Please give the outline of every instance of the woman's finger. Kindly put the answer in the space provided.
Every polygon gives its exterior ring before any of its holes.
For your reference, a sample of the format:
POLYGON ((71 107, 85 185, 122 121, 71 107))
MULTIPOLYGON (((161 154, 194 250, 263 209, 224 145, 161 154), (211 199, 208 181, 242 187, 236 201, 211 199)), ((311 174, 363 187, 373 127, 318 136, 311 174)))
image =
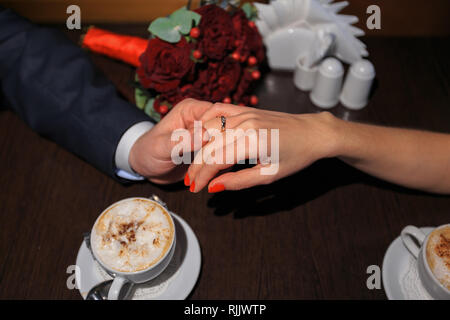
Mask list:
MULTIPOLYGON (((239 127, 247 120, 254 116, 250 113, 245 112, 234 116, 225 117, 225 122, 224 129, 227 130, 231 129, 235 129, 239 127)), ((215 133, 222 131, 222 121, 221 116, 214 118, 203 123, 203 128, 205 128, 211 137, 215 133)))
POLYGON ((249 168, 234 172, 228 172, 221 175, 217 177, 210 182, 208 186, 208 192, 213 193, 220 192, 226 190, 239 190, 249 188, 254 186, 272 183, 275 179, 275 175, 263 175, 261 172, 262 165, 256 165, 255 167, 249 168))
POLYGON ((216 137, 214 141, 208 144, 197 153, 193 163, 189 168, 187 175, 191 185, 191 192, 197 192, 204 188, 208 183, 212 179, 221 171, 247 159, 252 158, 256 165, 257 155, 257 149, 250 147, 253 143, 254 147, 257 143, 257 137, 255 133, 252 137, 244 135, 234 137, 234 140, 227 141, 222 139, 225 135, 216 137))
POLYGON ((201 180, 197 182, 197 177, 200 171, 205 167, 209 167, 208 172, 214 172, 211 177, 212 178, 216 173, 220 171, 222 167, 219 163, 225 163, 221 161, 217 161, 214 164, 210 163, 213 160, 207 155, 214 155, 218 157, 220 152, 224 149, 225 133, 218 133, 220 134, 212 136, 212 140, 196 153, 194 160, 189 167, 185 180, 185 185, 190 185, 190 192, 198 192, 206 185, 208 181, 201 180))
POLYGON ((229 104, 219 103, 215 103, 202 115, 201 119, 203 122, 222 116, 229 117, 234 116, 240 114, 244 112, 248 112, 256 109, 252 108, 246 107, 229 104))

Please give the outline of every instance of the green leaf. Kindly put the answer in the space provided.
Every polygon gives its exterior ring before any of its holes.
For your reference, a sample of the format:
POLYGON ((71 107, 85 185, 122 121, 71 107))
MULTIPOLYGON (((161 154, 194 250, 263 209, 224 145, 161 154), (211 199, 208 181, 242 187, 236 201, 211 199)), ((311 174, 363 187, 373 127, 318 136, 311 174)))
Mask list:
POLYGON ((194 21, 195 26, 200 20, 201 16, 198 14, 192 11, 187 10, 185 7, 183 7, 171 14, 170 19, 172 22, 176 27, 182 34, 188 34, 190 31, 192 27, 192 22, 194 21))
POLYGON ((136 104, 139 109, 144 109, 144 108, 146 105, 148 98, 146 94, 144 93, 142 89, 138 88, 136 88, 135 91, 135 100, 136 104))
POLYGON ((145 113, 149 114, 150 112, 153 108, 154 103, 155 99, 154 98, 150 98, 147 102, 144 109, 145 113))
POLYGON ((194 12, 186 9, 186 7, 182 7, 173 13, 168 17, 161 17, 154 20, 150 25, 148 29, 153 35, 159 38, 164 41, 171 43, 176 43, 181 40, 181 35, 187 35, 190 31, 194 21, 194 25, 198 24, 202 16, 194 12))
POLYGON ((175 25, 171 19, 167 18, 156 18, 150 25, 148 30, 153 34, 162 40, 166 41, 170 43, 177 43, 181 38, 181 36, 176 25, 175 25))
POLYGON ((194 22, 194 26, 197 26, 199 23, 201 19, 201 15, 193 11, 189 11, 192 19, 194 22))
POLYGON ((154 98, 150 98, 147 102, 144 109, 145 113, 155 120, 157 122, 159 122, 161 119, 161 115, 157 112, 154 109, 154 103, 155 99, 154 98))
POLYGON ((244 12, 247 18, 247 19, 252 20, 256 19, 258 15, 258 11, 256 7, 252 4, 248 2, 243 5, 242 6, 241 8, 244 12))

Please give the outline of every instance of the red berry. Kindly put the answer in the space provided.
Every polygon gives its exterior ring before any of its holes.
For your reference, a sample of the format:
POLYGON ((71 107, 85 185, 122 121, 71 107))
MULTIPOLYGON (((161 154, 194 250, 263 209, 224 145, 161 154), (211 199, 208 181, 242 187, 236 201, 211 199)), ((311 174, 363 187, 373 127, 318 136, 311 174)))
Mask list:
POLYGON ((248 65, 252 66, 257 64, 257 60, 256 57, 252 56, 251 55, 248 59, 248 65))
POLYGON ((249 27, 254 28, 256 26, 254 22, 253 21, 249 21, 248 24, 249 27))
POLYGON ((190 36, 193 38, 198 38, 200 36, 200 32, 199 28, 195 27, 193 28, 192 28, 190 32, 190 36))
POLYGON ((257 105, 259 101, 257 96, 256 95, 252 95, 250 98, 250 103, 253 105, 257 105))
POLYGON ((233 59, 239 61, 240 57, 240 54, 237 52, 233 52, 231 56, 232 56, 233 59))
POLYGON ((253 79, 257 80, 259 79, 261 75, 259 71, 257 70, 253 70, 255 71, 252 71, 251 75, 253 79))
POLYGON ((190 90, 193 86, 192 84, 188 84, 184 85, 183 87, 181 87, 180 91, 183 93, 185 93, 190 90))
POLYGON ((223 103, 230 104, 232 102, 230 97, 227 97, 223 99, 223 103))
POLYGON ((160 105, 159 109, 159 113, 164 114, 166 114, 168 111, 169 110, 167 105, 163 104, 161 105, 160 105))
POLYGON ((155 99, 153 105, 154 110, 157 112, 159 112, 160 104, 159 99, 155 99))
POLYGON ((202 57, 202 54, 200 50, 197 50, 193 51, 193 57, 198 60, 199 59, 202 57))
POLYGON ((245 104, 243 103, 239 103, 238 106, 245 106, 245 104))

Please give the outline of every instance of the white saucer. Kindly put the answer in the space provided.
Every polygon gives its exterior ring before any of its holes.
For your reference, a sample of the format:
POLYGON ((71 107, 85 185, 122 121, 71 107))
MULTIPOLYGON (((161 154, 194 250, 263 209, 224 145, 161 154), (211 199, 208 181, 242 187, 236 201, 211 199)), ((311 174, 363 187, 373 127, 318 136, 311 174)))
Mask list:
MULTIPOLYGON (((201 267, 201 254, 199 242, 193 231, 184 219, 173 213, 171 213, 175 223, 176 231, 176 246, 173 258, 166 270, 158 277, 144 284, 135 285, 131 294, 131 299, 136 300, 147 300, 151 299, 164 300, 185 300, 194 287, 198 279, 201 267)), ((83 241, 78 253, 76 263, 80 272, 76 272, 76 284, 84 300, 88 292, 94 285, 111 278, 99 265, 93 258, 91 253, 83 241)))
MULTIPOLYGON (((416 260, 406 248, 403 243, 399 235, 391 244, 386 252, 383 260, 382 273, 383 287, 389 300, 426 300, 431 298, 422 285, 417 272, 417 265, 416 260)), ((429 227, 422 227, 421 230, 426 234, 430 233, 435 228, 429 227)))

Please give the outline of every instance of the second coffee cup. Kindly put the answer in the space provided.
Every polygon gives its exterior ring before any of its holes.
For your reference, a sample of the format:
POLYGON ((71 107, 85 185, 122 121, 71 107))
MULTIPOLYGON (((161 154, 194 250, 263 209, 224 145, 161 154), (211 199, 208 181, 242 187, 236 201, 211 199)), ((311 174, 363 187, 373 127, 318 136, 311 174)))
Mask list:
POLYGON ((409 251, 417 260, 418 273, 421 281, 424 287, 433 298, 446 300, 450 299, 450 223, 436 228, 429 235, 425 235, 420 229, 414 226, 408 226, 403 229, 401 233, 401 238, 405 246, 409 251))

